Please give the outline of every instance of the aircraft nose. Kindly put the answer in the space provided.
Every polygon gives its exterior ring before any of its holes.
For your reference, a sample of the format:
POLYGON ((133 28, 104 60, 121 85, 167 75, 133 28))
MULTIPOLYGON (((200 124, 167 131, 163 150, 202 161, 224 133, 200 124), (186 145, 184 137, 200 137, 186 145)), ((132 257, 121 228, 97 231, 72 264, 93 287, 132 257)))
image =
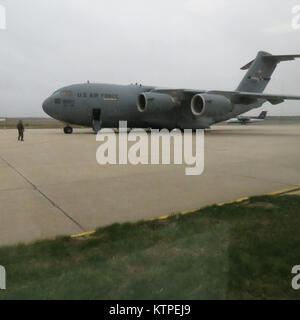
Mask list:
POLYGON ((45 113, 49 115, 50 115, 50 102, 48 97, 43 103, 42 107, 45 113))

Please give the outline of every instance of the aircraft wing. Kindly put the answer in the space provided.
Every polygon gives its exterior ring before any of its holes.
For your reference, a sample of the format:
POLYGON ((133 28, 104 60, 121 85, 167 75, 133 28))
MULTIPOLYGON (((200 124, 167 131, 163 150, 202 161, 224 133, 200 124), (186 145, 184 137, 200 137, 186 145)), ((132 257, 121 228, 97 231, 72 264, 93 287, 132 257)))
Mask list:
POLYGON ((300 100, 300 96, 268 94, 251 92, 231 91, 209 91, 205 90, 185 89, 176 89, 160 88, 156 88, 152 90, 152 92, 163 93, 168 94, 174 97, 182 99, 187 96, 193 96, 197 94, 204 94, 202 93, 222 95, 225 96, 236 103, 240 100, 242 104, 243 103, 247 104, 247 99, 249 103, 251 103, 257 99, 265 100, 269 102, 274 105, 279 104, 287 100, 300 100))
POLYGON ((300 100, 300 96, 286 95, 265 94, 263 93, 242 92, 241 92, 239 91, 211 91, 206 93, 223 95, 232 100, 232 99, 237 100, 241 100, 244 104, 245 100, 249 99, 249 102, 254 99, 258 99, 265 100, 269 102, 274 105, 284 102, 286 100, 300 100))
POLYGON ((195 96, 193 95, 207 93, 207 90, 203 90, 187 89, 181 89, 163 88, 156 88, 152 90, 152 92, 168 94, 172 96, 173 97, 179 98, 183 100, 184 100, 186 96, 190 97, 191 96, 195 96))
POLYGON ((253 93, 239 92, 238 96, 250 98, 267 100, 269 102, 275 105, 276 104, 284 102, 286 100, 300 100, 300 96, 284 95, 267 94, 259 93, 253 93))

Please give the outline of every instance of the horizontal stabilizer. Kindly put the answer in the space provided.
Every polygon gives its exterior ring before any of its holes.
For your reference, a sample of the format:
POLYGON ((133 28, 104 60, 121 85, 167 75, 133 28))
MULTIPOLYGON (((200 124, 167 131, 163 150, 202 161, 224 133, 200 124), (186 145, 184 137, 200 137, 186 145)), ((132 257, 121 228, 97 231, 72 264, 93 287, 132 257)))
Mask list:
POLYGON ((248 64, 247 64, 240 69, 242 70, 248 70, 251 66, 255 60, 250 61, 248 64))
POLYGON ((296 59, 296 58, 300 58, 300 55, 273 55, 271 56, 264 56, 263 59, 265 60, 269 60, 276 61, 278 63, 285 61, 292 61, 296 59))
MULTIPOLYGON (((278 63, 285 61, 292 61, 296 59, 296 58, 300 58, 300 55, 265 55, 267 56, 263 56, 263 60, 268 61, 272 61, 278 63)), ((251 66, 255 60, 256 59, 254 59, 240 69, 243 70, 248 70, 251 66)))

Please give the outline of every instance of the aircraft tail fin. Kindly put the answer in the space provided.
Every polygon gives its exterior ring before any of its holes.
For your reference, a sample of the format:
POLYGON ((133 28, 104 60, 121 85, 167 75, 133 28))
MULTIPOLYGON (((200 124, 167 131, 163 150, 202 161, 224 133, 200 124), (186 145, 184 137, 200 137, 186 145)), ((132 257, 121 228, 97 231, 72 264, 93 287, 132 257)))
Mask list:
POLYGON ((254 92, 261 93, 264 91, 271 79, 271 77, 277 66, 277 64, 283 61, 288 61, 295 60, 295 58, 300 58, 300 55, 273 55, 266 52, 260 51, 255 59, 240 69, 243 70, 249 70, 245 76, 236 91, 249 92, 254 92))

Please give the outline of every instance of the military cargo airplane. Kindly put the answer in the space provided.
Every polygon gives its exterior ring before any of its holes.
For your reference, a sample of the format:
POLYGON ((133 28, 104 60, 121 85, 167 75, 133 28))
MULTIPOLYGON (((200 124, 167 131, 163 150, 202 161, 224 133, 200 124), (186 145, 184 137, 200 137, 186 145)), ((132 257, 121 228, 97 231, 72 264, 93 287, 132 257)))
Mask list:
POLYGON ((226 122, 229 124, 239 124, 246 125, 250 123, 252 123, 261 122, 265 120, 267 115, 267 111, 263 111, 258 117, 251 117, 243 116, 239 116, 236 118, 231 119, 226 122))
POLYGON ((158 88, 154 86, 97 84, 88 83, 71 85, 55 91, 43 104, 43 110, 50 116, 67 124, 63 131, 70 135, 73 131, 72 125, 79 125, 93 128, 94 132, 98 132, 102 128, 119 128, 119 121, 127 121, 129 128, 184 129, 205 129, 216 123, 225 121, 245 113, 252 109, 261 107, 266 102, 276 105, 288 100, 300 100, 300 96, 266 94, 262 93, 270 81, 273 73, 280 62, 293 60, 300 57, 300 55, 273 55, 267 52, 259 51, 256 58, 240 69, 248 71, 236 90, 232 91, 175 89, 158 88))

